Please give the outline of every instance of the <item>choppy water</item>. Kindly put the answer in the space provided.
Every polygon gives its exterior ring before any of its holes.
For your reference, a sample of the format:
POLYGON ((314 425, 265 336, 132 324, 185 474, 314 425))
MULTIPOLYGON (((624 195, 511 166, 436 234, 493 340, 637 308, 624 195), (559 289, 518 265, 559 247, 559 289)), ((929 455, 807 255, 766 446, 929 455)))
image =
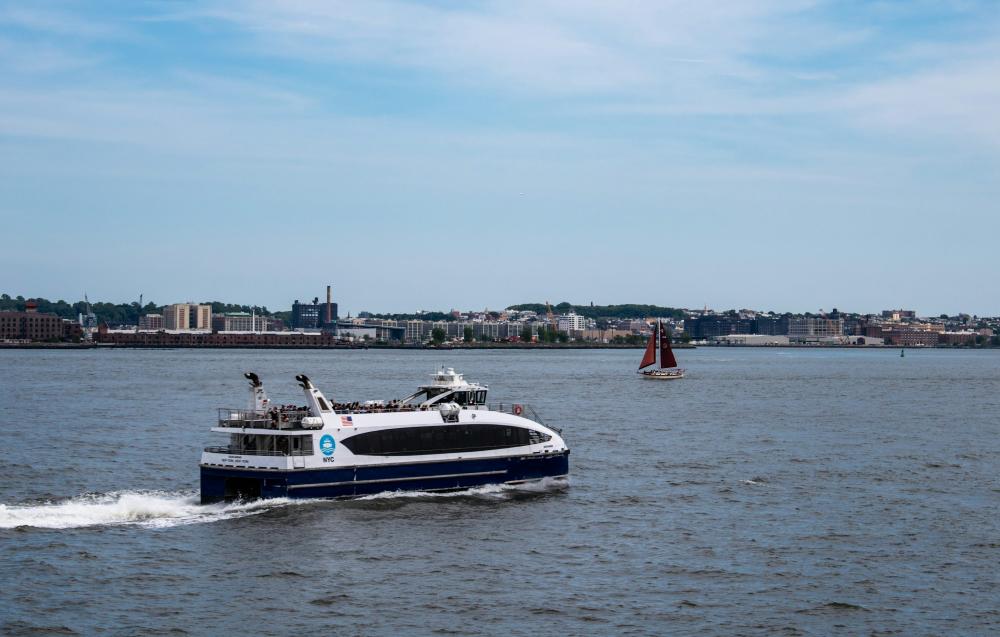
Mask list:
POLYGON ((791 634, 986 634, 1000 631, 1000 419, 1000 353, 964 351, 881 351, 704 349, 680 352, 690 377, 678 382, 653 382, 633 377, 638 351, 434 352, 91 351, 71 352, 0 351, 0 631, 4 634, 336 635, 791 634), (245 399, 243 370, 257 370, 276 401, 299 402, 292 376, 303 371, 336 400, 402 396, 442 363, 492 386, 492 398, 531 402, 547 421, 562 427, 572 449, 570 485, 552 483, 528 489, 492 487, 461 494, 384 494, 350 502, 303 501, 200 506, 196 499, 200 447, 220 441, 208 431, 218 406, 240 406, 245 399))

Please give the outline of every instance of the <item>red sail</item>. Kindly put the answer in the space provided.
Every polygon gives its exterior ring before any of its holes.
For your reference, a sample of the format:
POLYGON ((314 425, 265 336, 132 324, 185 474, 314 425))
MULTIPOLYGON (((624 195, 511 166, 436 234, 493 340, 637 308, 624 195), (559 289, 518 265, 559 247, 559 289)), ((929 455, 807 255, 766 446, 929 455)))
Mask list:
POLYGON ((667 368, 677 367, 677 362, 672 351, 671 344, 671 337, 669 331, 660 326, 659 335, 660 333, 660 369, 667 368))
POLYGON ((656 334, 655 330, 648 342, 643 358, 640 364, 639 369, 655 364, 656 334))

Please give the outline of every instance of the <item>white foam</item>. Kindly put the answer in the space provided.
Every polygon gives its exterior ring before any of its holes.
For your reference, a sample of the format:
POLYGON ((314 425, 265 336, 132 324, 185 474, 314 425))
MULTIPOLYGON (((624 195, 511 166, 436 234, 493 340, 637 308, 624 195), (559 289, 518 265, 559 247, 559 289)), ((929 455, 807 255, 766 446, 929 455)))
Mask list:
POLYGON ((568 486, 568 480, 564 478, 542 478, 542 479, 519 484, 494 484, 453 491, 440 492, 424 491, 386 491, 357 498, 357 500, 374 500, 404 498, 435 498, 478 497, 502 499, 520 492, 538 493, 561 490, 568 486))
MULTIPOLYGON (((295 503, 307 504, 310 500, 269 499, 240 503, 201 505, 196 492, 175 493, 158 491, 123 491, 104 494, 83 495, 68 500, 34 505, 0 505, 0 529, 23 527, 63 529, 116 525, 133 525, 155 528, 210 522, 243 517, 295 503)), ((415 491, 388 491, 358 498, 360 500, 373 500, 403 498, 423 498, 478 497, 503 499, 519 492, 543 492, 559 490, 567 486, 568 480, 564 478, 545 478, 541 480, 515 485, 489 485, 457 491, 441 492, 415 491)))
POLYGON ((139 525, 149 527, 162 527, 209 522, 246 516, 289 503, 287 499, 260 500, 247 503, 200 505, 197 494, 150 491, 123 491, 105 494, 85 495, 64 501, 29 506, 0 504, 0 529, 27 527, 61 529, 108 525, 139 525))

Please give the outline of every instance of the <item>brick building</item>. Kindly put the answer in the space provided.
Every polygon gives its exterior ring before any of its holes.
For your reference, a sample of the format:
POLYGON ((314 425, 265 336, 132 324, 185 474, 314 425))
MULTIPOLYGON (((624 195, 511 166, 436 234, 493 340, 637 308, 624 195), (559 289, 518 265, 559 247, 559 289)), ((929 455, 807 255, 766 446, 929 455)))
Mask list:
POLYGON ((0 340, 14 340, 45 341, 62 340, 69 335, 66 321, 54 314, 43 314, 32 311, 19 312, 13 311, 0 312, 0 340))
POLYGON ((980 335, 975 332, 967 331, 963 332, 943 332, 938 334, 939 343, 947 345, 974 345, 976 341, 976 337, 980 335))
POLYGON ((905 346, 925 346, 932 347, 937 345, 939 341, 939 333, 930 331, 906 329, 885 329, 883 332, 884 343, 888 345, 905 346))

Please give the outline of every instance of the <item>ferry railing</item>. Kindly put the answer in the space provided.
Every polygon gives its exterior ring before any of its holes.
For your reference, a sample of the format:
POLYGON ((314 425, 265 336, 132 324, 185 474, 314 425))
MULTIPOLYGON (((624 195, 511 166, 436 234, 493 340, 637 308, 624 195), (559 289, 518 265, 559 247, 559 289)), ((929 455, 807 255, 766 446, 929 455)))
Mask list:
POLYGON ((231 446, 214 446, 204 448, 204 451, 210 453, 217 453, 241 455, 270 456, 311 456, 313 452, 306 450, 301 450, 285 452, 283 451, 272 451, 253 449, 248 449, 243 447, 231 446))
POLYGON ((531 405, 523 403, 490 403, 485 405, 486 409, 518 416, 522 416, 539 423, 561 434, 562 430, 554 426, 547 425, 531 405))
POLYGON ((296 429, 301 428, 301 420, 311 414, 308 410, 280 410, 274 413, 261 410, 218 408, 218 427, 237 428, 284 429, 296 429))

